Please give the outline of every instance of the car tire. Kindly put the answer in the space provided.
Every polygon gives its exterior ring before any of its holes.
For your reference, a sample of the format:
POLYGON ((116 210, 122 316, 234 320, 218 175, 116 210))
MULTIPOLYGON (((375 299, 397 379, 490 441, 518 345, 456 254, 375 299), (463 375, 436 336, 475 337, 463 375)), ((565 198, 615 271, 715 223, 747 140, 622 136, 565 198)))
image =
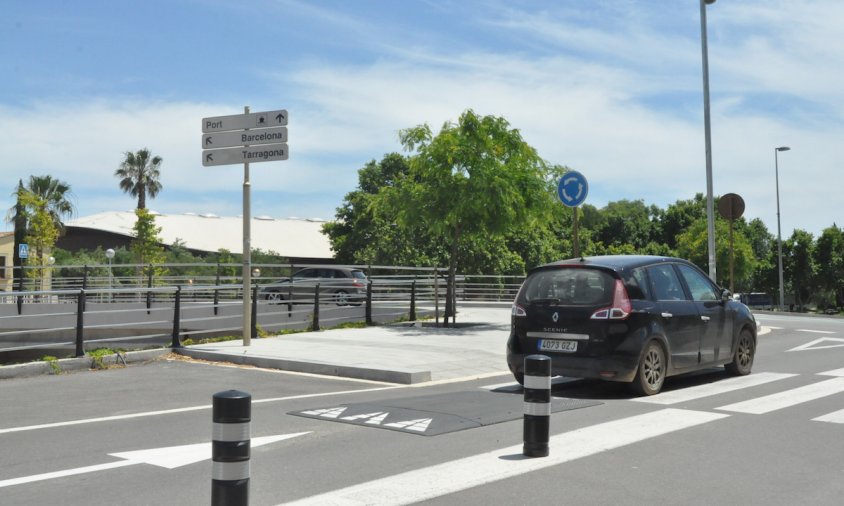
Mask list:
POLYGON ((350 300, 348 292, 344 290, 338 290, 334 295, 334 300, 337 306, 341 306, 350 305, 350 300))
POLYGON ((739 335, 738 342, 733 357, 733 361, 725 365, 726 371, 732 375, 743 376, 749 374, 751 371, 755 354, 755 342, 752 333, 747 329, 743 329, 739 335))
POLYGON ((513 374, 516 381, 519 385, 524 385, 524 373, 518 372, 513 374))
POLYGON ((283 294, 277 291, 271 291, 266 293, 265 298, 269 304, 280 304, 284 302, 285 298, 283 294))
POLYGON ((654 395, 660 392, 664 383, 667 369, 666 356, 662 347, 657 341, 650 341, 646 346, 638 367, 636 375, 631 385, 633 391, 639 395, 644 396, 654 395))

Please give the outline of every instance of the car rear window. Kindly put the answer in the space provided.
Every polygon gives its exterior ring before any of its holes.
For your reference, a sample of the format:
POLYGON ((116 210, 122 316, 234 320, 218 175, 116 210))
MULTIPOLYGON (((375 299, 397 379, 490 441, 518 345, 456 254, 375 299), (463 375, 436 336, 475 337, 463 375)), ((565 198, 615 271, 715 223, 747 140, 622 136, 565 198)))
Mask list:
POLYGON ((351 271, 352 277, 359 279, 366 279, 366 276, 364 272, 360 270, 353 270, 351 271))
POLYGON ((608 273, 597 269, 581 268, 560 268, 539 271, 529 276, 519 296, 519 302, 527 304, 544 302, 562 305, 606 305, 612 303, 615 283, 615 278, 608 273))

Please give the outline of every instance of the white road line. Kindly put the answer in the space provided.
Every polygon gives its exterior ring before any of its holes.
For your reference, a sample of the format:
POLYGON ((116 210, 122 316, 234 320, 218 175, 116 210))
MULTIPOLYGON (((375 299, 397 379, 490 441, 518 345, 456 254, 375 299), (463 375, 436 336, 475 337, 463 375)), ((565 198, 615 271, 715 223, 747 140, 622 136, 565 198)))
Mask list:
POLYGON ((841 410, 834 412, 812 419, 813 421, 828 422, 835 423, 844 424, 844 410, 841 410))
POLYGON ((844 391, 844 377, 839 377, 766 396, 715 408, 719 410, 753 414, 763 414, 839 393, 844 391))
POLYGON ((724 393, 751 387, 795 376, 796 374, 764 372, 744 376, 731 378, 707 384, 671 391, 663 392, 653 396, 635 398, 630 401, 654 404, 669 405, 724 393))
MULTIPOLYGON (((200 410, 211 409, 212 405, 208 405, 196 406, 166 410, 162 410, 121 415, 67 421, 26 426, 6 428, 0 429, 0 434, 37 430, 61 427, 139 418, 196 411, 200 410)), ((340 391, 312 394, 306 394, 293 396, 253 400, 252 403, 256 404, 300 399, 369 392, 394 389, 404 387, 403 386, 393 386, 369 389, 340 391)))
MULTIPOLYGON (((521 386, 516 382, 509 382, 503 383, 481 386, 479 388, 487 390, 495 390, 501 388, 512 387, 516 387, 521 386)), ((552 386, 574 382, 582 380, 580 378, 562 377, 553 377, 552 380, 552 386)))
POLYGON ((833 376, 840 377, 844 376, 844 368, 840 369, 839 369, 818 373, 818 375, 827 376, 833 376))
POLYGON ((0 488, 34 482, 59 478, 76 475, 135 465, 139 462, 127 460, 122 460, 114 462, 84 467, 69 470, 53 472, 19 478, 9 479, 0 481, 0 488))
POLYGON ((797 332, 815 333, 820 334, 834 334, 837 332, 831 331, 812 330, 810 329, 796 329, 797 332))
POLYGON ((596 454, 683 429, 711 422, 730 415, 668 408, 654 412, 604 423, 552 436, 549 443, 550 456, 542 458, 527 458, 522 455, 522 445, 513 446, 356 485, 303 499, 289 504, 304 505, 401 505, 415 503, 500 480, 517 476, 596 454))

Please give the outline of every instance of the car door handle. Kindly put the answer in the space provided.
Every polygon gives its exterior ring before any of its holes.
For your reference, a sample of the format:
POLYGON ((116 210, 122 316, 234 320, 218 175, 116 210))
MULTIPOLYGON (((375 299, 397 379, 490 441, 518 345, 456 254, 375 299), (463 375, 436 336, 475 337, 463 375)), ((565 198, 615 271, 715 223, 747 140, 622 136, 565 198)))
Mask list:
POLYGON ((710 317, 706 316, 701 316, 701 320, 704 322, 708 322, 710 321, 710 317))
POLYGON ((660 315, 664 318, 672 318, 673 316, 673 314, 666 312, 664 312, 660 315))

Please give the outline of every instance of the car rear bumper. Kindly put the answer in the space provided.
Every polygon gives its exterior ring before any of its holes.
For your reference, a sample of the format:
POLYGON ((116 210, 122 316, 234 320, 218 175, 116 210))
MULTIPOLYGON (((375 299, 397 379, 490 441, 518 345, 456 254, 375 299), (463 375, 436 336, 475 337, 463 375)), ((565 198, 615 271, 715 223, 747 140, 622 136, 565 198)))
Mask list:
POLYGON ((510 371, 515 374, 520 374, 524 372, 524 359, 526 355, 535 354, 542 354, 548 356, 552 359, 552 376, 563 376, 577 378, 585 378, 624 382, 632 382, 636 374, 638 363, 638 357, 625 354, 614 354, 598 357, 590 357, 574 356, 561 353, 547 352, 532 352, 526 353, 514 350, 511 345, 512 341, 508 341, 507 350, 507 361, 510 371))

